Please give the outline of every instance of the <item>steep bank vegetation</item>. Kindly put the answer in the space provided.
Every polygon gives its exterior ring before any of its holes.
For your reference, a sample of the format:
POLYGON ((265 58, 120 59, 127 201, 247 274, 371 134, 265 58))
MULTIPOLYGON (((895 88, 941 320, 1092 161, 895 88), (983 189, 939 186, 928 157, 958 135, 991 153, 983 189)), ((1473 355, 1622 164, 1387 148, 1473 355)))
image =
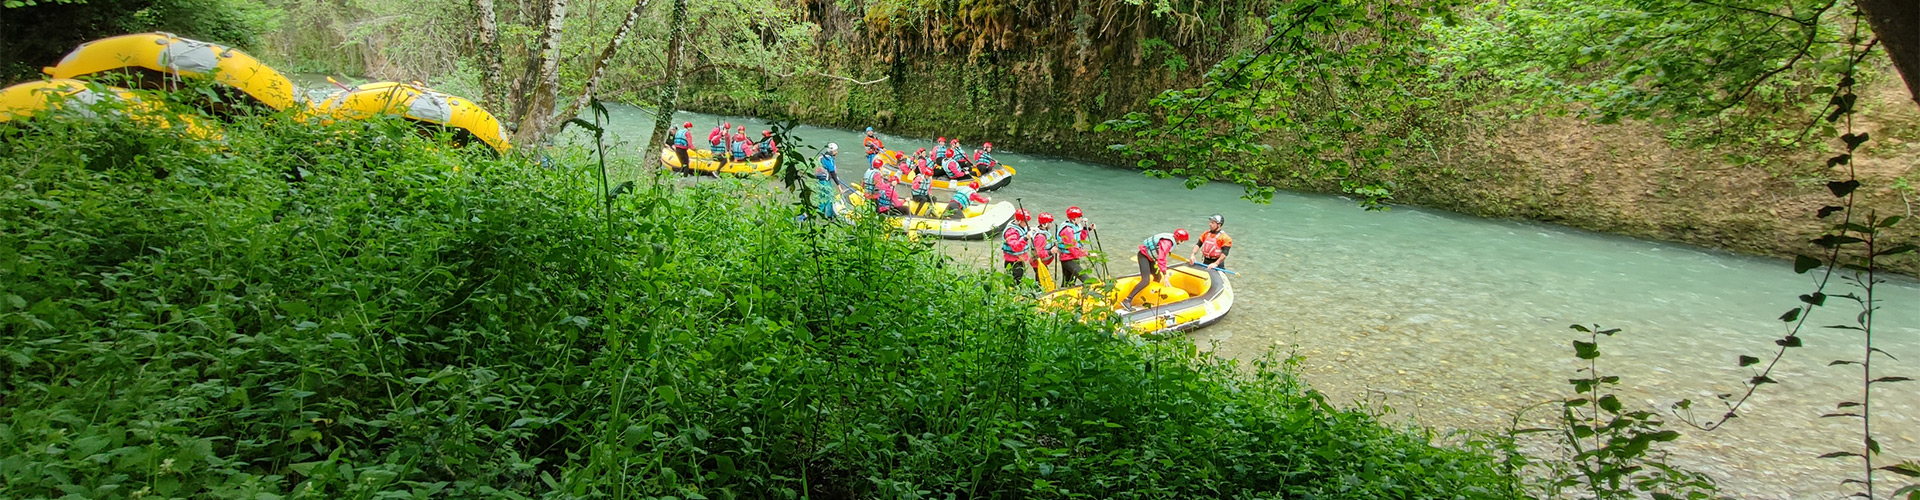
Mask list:
POLYGON ((310 127, 280 117, 240 117, 215 145, 114 120, 46 119, 0 127, 0 262, 0 489, 11 498, 733 497, 1516 498, 1516 483, 1480 451, 1430 446, 1428 435, 1386 429, 1361 413, 1333 408, 1276 364, 1245 368, 1197 353, 1187 342, 1139 343, 1066 318, 1039 314, 993 279, 879 227, 818 226, 797 220, 787 194, 725 181, 688 185, 644 175, 605 212, 593 161, 560 149, 551 168, 473 148, 450 150, 397 121, 310 127))

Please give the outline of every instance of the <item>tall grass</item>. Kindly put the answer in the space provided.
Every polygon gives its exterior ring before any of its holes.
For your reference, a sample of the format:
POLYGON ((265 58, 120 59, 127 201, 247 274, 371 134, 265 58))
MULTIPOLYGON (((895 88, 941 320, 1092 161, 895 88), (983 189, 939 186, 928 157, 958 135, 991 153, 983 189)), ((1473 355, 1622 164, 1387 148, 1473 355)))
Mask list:
POLYGON ((203 144, 114 121, 42 119, 0 129, 0 417, 0 496, 11 498, 587 498, 1020 498, 1475 498, 1511 496, 1512 481, 1481 451, 1430 446, 1428 435, 1388 429, 1362 413, 1338 410, 1290 377, 1283 362, 1243 368, 1197 352, 1188 342, 1144 343, 1107 333, 1112 328, 1039 313, 988 276, 881 228, 810 225, 764 187, 726 181, 689 185, 649 178, 615 201, 613 242, 604 228, 591 163, 573 151, 548 168, 474 149, 450 150, 386 121, 309 128, 275 116, 230 122, 224 144, 203 144))

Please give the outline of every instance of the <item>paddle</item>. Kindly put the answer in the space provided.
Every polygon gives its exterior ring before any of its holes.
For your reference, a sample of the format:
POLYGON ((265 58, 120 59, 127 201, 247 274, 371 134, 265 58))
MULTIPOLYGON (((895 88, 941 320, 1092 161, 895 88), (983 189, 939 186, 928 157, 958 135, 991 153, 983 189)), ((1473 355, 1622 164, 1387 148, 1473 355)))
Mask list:
POLYGON ((1199 267, 1205 267, 1227 273, 1233 275, 1237 275, 1237 272, 1222 268, 1209 266, 1195 263, 1187 258, 1176 254, 1171 254, 1170 256, 1178 259, 1184 262, 1195 265, 1199 267))

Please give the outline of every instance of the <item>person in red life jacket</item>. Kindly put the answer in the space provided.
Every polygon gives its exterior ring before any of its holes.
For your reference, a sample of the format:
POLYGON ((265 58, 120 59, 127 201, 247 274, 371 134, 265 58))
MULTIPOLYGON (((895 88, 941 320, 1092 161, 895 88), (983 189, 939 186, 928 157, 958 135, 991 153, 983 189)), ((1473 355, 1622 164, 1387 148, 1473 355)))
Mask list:
POLYGON ((745 133, 744 125, 737 127, 736 132, 732 137, 731 148, 731 156, 733 161, 745 161, 747 158, 747 147, 748 142, 745 133))
POLYGON ((1215 214, 1208 217, 1209 230, 1202 234, 1194 250, 1190 253, 1188 260, 1219 269, 1224 269, 1224 262, 1232 247, 1232 239, 1222 229, 1224 222, 1223 215, 1215 214), (1194 260, 1196 255, 1204 260, 1194 260))
POLYGON ((750 158, 757 160, 769 159, 778 155, 778 147, 770 131, 763 130, 762 138, 756 147, 759 154, 750 158))
POLYGON ((948 156, 948 147, 946 138, 941 137, 936 140, 936 144, 932 154, 932 162, 937 165, 942 165, 948 156))
POLYGON ((1072 283, 1085 281, 1081 274, 1081 260, 1089 255, 1083 243, 1094 226, 1083 218, 1083 212, 1080 207, 1074 206, 1068 208, 1065 212, 1067 219, 1054 234, 1054 252, 1060 261, 1062 277, 1060 286, 1065 287, 1072 283))
POLYGON ((1023 279, 1030 255, 1031 231, 1028 227, 1029 214, 1023 209, 1017 209, 1013 215, 1014 223, 1007 226, 1003 231, 1002 253, 1006 269, 1016 283, 1023 279))
POLYGON ((957 188, 953 191, 952 199, 948 205, 949 218, 965 218, 965 209, 976 204, 985 204, 990 202, 989 198, 977 192, 980 186, 977 180, 957 188))
POLYGON ((1037 224, 1031 232, 1031 239, 1032 263, 1037 273, 1046 272, 1043 265, 1052 263, 1056 256, 1051 252, 1053 245, 1050 241, 1050 235, 1054 216, 1048 212, 1042 212, 1037 217, 1037 224))
POLYGON ((674 132, 673 139, 673 149, 679 161, 679 165, 675 169, 686 169, 690 167, 689 158, 689 151, 691 144, 692 122, 685 122, 682 128, 674 132))
POLYGON ((724 123, 711 131, 709 135, 711 157, 713 161, 719 162, 720 166, 724 168, 728 161, 727 150, 727 146, 728 132, 731 127, 731 123, 724 123))
POLYGON ((867 127, 865 131, 865 135, 863 142, 866 152, 870 162, 885 149, 881 140, 877 137, 873 127, 867 127))
POLYGON ((1123 309, 1132 311, 1135 298, 1152 282, 1161 280, 1168 268, 1168 259, 1176 245, 1189 239, 1189 233, 1183 228, 1170 233, 1161 233, 1148 237, 1139 248, 1137 258, 1139 264, 1140 278, 1122 302, 1123 309))

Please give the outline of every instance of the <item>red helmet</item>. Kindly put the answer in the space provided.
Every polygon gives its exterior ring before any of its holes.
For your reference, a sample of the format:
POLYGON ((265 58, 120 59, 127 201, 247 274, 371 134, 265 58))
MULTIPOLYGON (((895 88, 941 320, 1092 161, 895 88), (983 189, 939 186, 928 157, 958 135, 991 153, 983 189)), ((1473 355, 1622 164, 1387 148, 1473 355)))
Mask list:
POLYGON ((1187 230, 1182 228, 1180 229, 1176 229, 1173 233, 1174 238, 1176 242, 1186 242, 1189 238, 1189 234, 1187 230))
POLYGON ((1054 216, 1050 213, 1046 212, 1042 212, 1038 217, 1038 222, 1043 225, 1052 223, 1054 220, 1054 216))
POLYGON ((990 148, 992 147, 992 143, 988 142, 984 142, 986 143, 983 143, 983 148, 990 148))
POLYGON ((980 188, 980 184, 977 180, 969 183, 968 185, 971 189, 975 189, 976 190, 980 188))
POLYGON ((770 136, 771 134, 771 132, 766 130, 763 130, 763 137, 770 136))
POLYGON ((1023 209, 1017 209, 1013 216, 1016 221, 1025 222, 1029 220, 1029 216, 1028 212, 1023 209))
POLYGON ((883 166, 883 161, 884 157, 876 156, 871 163, 874 168, 879 168, 883 166))
POLYGON ((694 125, 690 122, 685 122, 682 126, 686 128, 690 128, 694 125))
POLYGON ((1083 217, 1083 212, 1081 208, 1076 206, 1068 208, 1065 213, 1069 219, 1077 219, 1083 217))
POLYGON ((916 152, 915 154, 917 155, 926 153, 926 148, 919 148, 916 152))
POLYGON ((944 143, 948 140, 944 137, 939 137, 936 142, 939 143, 944 143))

